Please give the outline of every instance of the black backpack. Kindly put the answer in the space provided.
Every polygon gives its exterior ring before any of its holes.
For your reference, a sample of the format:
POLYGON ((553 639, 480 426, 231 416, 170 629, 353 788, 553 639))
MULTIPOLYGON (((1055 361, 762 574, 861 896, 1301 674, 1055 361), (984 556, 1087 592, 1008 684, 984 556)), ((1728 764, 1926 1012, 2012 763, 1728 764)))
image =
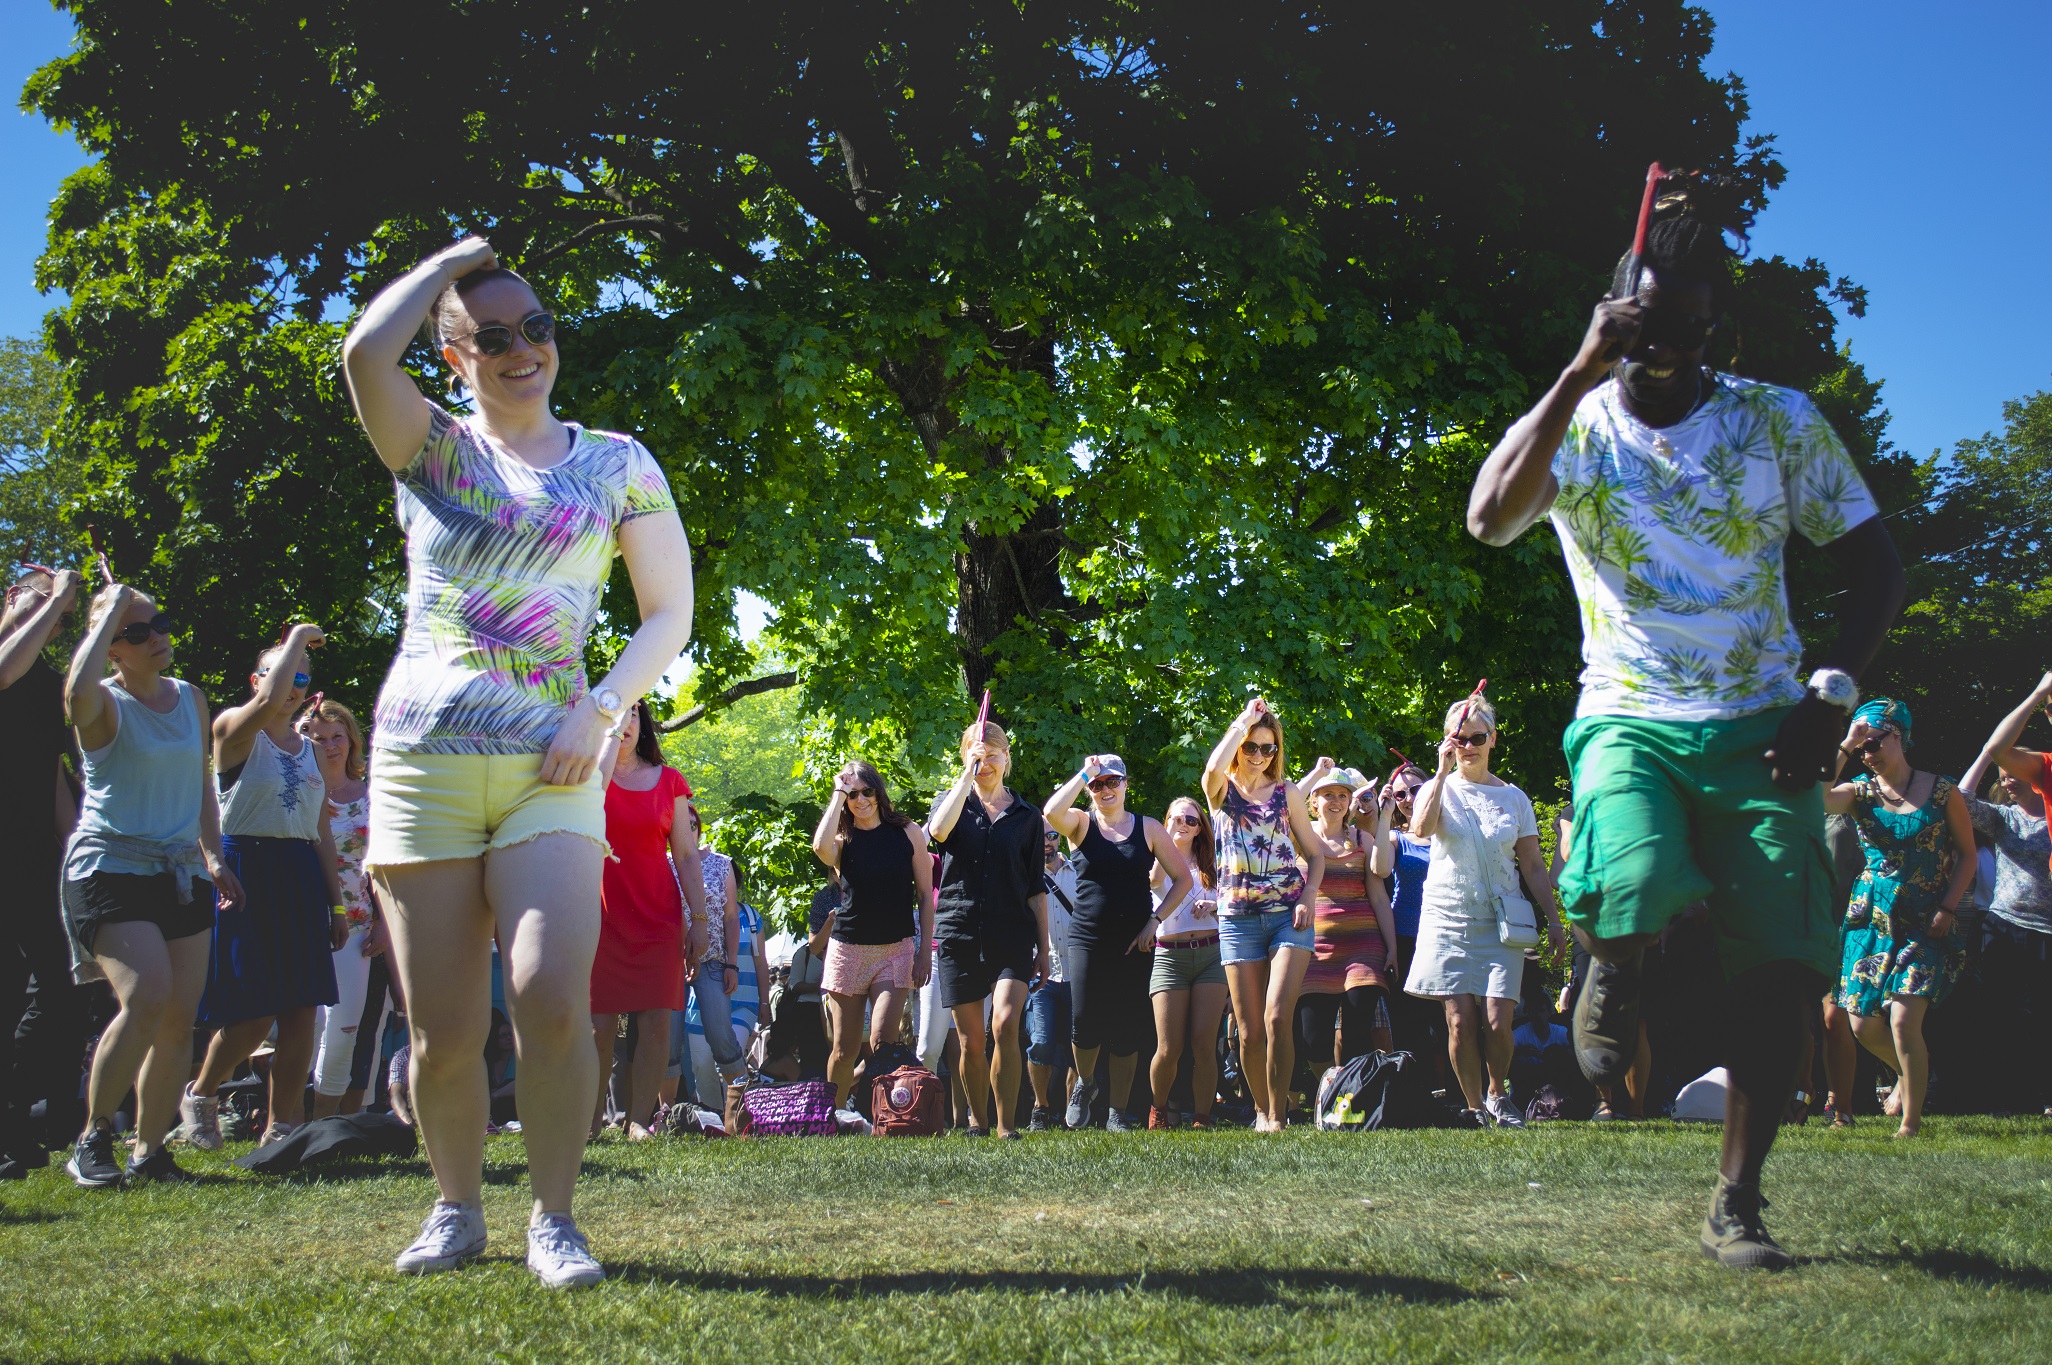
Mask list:
POLYGON ((1446 1128, 1463 1126, 1460 1117, 1433 1096, 1426 1066, 1408 1051, 1388 1053, 1370 1052, 1327 1071, 1319 1086, 1315 1114, 1319 1128, 1346 1131, 1415 1128, 1446 1128))

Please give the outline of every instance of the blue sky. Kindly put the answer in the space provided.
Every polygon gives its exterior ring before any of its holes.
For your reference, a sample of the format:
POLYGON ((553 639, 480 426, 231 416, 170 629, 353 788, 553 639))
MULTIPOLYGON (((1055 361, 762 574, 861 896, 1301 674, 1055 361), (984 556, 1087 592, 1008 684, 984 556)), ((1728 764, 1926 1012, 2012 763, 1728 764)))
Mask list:
MULTIPOLYGON (((1871 290, 1870 312, 1843 332, 1871 373, 1883 379, 1893 441, 1918 455, 2000 426, 2002 401, 2052 387, 2052 183, 2042 170, 2052 134, 2052 90, 2041 65, 2052 44, 2052 5, 2042 0, 1953 0, 1944 6, 1877 0, 1851 5, 1810 0, 1711 0, 1719 35, 1710 68, 1735 71, 1748 82, 1756 131, 1775 132, 1790 176, 1753 235, 1755 252, 1817 258, 1871 290)), ((82 162, 75 143, 11 108, 0 112, 0 179, 11 191, 0 203, 0 334, 31 335, 50 303, 33 291, 33 263, 43 243, 43 213, 62 178, 82 162)), ((0 0, 0 85, 16 95, 30 71, 68 46, 70 21, 40 0, 0 0)))

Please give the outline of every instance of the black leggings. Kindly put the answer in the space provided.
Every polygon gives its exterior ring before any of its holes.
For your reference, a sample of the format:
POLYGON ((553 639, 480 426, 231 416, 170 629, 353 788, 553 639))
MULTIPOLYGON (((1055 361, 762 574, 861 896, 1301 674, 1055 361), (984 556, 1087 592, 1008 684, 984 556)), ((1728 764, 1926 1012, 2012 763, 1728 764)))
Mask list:
POLYGON ((1064 968, 1071 992, 1072 1016, 1072 1041, 1077 1048, 1106 1047, 1111 1055, 1123 1057, 1138 1053, 1151 1027, 1149 988, 1153 952, 1131 952, 1129 937, 1096 944, 1072 940, 1064 952, 1064 968))
POLYGON ((1376 1018, 1376 1005, 1383 992, 1378 986, 1360 986, 1338 993, 1300 994, 1297 1010, 1297 1047, 1299 1058, 1321 1074, 1331 1056, 1336 1022, 1341 1036, 1340 1058, 1343 1062, 1371 1051, 1370 1037, 1376 1018))

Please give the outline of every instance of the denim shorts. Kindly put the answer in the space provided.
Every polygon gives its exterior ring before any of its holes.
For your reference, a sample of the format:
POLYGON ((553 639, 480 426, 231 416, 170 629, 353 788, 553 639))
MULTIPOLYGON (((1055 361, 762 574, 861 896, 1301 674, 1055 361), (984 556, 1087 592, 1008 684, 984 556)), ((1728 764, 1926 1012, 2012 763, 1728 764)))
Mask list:
POLYGON ((1031 988, 1026 1007, 1027 1059, 1030 1063, 1053 1066, 1057 1070, 1065 1069, 1071 1033, 1070 988, 1066 982, 1042 981, 1031 988))
POLYGON ((1292 927, 1293 910, 1286 909, 1260 913, 1220 916, 1221 960, 1224 965, 1270 960, 1282 948, 1295 948, 1310 956, 1314 946, 1314 928, 1309 922, 1301 929, 1292 927))

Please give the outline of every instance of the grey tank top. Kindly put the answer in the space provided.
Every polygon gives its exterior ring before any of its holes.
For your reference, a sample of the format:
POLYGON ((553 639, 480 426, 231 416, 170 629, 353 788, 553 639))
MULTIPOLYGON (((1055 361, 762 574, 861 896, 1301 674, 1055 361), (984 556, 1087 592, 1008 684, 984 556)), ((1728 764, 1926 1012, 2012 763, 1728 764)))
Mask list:
POLYGON ((286 754, 261 730, 233 785, 224 786, 220 799, 223 836, 291 838, 317 840, 326 790, 311 743, 302 738, 297 754, 286 754))
POLYGON ((76 881, 95 871, 151 875, 167 870, 167 861, 197 861, 202 785, 205 770, 196 691, 182 680, 168 679, 177 690, 177 703, 168 714, 160 714, 127 693, 116 680, 103 689, 116 706, 116 736, 107 746, 83 753, 84 797, 65 874, 76 881), (147 856, 145 848, 160 850, 157 857, 147 856))

